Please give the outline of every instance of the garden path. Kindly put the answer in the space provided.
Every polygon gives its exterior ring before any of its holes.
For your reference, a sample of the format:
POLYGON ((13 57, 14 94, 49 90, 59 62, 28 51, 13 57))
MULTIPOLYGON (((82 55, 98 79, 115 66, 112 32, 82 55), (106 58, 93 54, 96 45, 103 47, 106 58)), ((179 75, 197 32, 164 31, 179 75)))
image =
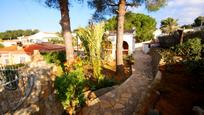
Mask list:
POLYGON ((85 115, 129 115, 136 114, 139 109, 141 105, 141 99, 142 101, 145 94, 146 96, 146 92, 152 79, 152 73, 151 58, 148 54, 144 54, 141 47, 136 49, 133 55, 134 59, 135 59, 135 63, 133 66, 133 74, 123 83, 120 86, 113 90, 94 100, 93 101, 90 105, 84 108, 83 107, 82 114, 85 115))

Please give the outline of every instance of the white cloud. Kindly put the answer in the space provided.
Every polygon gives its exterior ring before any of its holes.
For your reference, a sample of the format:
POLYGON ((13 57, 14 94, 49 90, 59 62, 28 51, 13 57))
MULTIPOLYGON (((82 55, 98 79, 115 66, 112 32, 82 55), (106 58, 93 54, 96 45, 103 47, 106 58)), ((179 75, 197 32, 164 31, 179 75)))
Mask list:
POLYGON ((195 18, 199 16, 204 16, 204 0, 168 0, 167 6, 164 6, 166 7, 160 9, 159 11, 155 12, 148 12, 146 11, 144 6, 138 8, 134 10, 137 14, 138 12, 147 14, 155 18, 156 18, 158 26, 159 28, 160 22, 160 21, 168 17, 172 17, 176 19, 178 19, 178 21, 180 25, 187 24, 191 24, 193 23, 195 18))
MULTIPOLYGON (((170 0, 165 8, 161 9, 161 11, 158 11, 159 15, 161 15, 160 17, 164 18, 168 17, 172 17, 176 19, 178 19, 178 21, 181 25, 184 24, 192 24, 195 18, 199 16, 204 16, 204 0, 170 0)), ((156 20, 160 20, 162 19, 158 19, 156 20)))

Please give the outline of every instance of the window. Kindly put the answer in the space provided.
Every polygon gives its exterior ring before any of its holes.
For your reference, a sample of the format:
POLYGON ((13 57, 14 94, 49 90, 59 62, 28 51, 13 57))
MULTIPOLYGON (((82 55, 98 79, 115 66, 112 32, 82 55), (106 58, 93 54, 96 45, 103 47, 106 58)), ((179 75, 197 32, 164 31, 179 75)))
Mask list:
POLYGON ((20 57, 20 63, 25 63, 25 57, 20 57))
POLYGON ((5 65, 9 64, 9 59, 5 58, 4 60, 4 64, 7 64, 5 65))

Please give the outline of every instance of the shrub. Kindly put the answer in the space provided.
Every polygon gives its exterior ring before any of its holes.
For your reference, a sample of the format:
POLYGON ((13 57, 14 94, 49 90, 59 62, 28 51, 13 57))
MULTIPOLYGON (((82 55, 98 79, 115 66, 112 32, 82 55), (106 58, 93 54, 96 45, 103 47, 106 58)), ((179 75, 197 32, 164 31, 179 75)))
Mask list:
POLYGON ((102 38, 104 34, 104 24, 102 23, 94 25, 89 25, 89 27, 85 28, 79 28, 77 31, 77 35, 80 39, 81 40, 84 47, 88 54, 90 62, 91 62, 93 69, 93 75, 97 80, 103 79, 103 76, 101 74, 101 48, 102 38))
POLYGON ((42 53, 43 56, 47 63, 53 63, 57 65, 59 65, 63 64, 66 60, 66 55, 65 51, 62 51, 58 52, 54 52, 42 53))
POLYGON ((70 111, 70 109, 75 110, 71 112, 74 114, 77 107, 79 107, 83 105, 85 100, 84 98, 83 91, 85 84, 85 78, 83 73, 83 69, 82 62, 81 60, 79 61, 73 65, 73 69, 67 73, 61 76, 56 78, 55 83, 55 87, 57 92, 57 96, 61 102, 64 108, 70 111))
POLYGON ((176 62, 173 57, 176 56, 175 52, 173 52, 173 51, 168 49, 164 49, 164 50, 159 51, 162 59, 163 59, 166 64, 171 64, 176 63, 176 62))
POLYGON ((204 73, 204 59, 200 59, 200 60, 193 61, 189 61, 185 62, 185 64, 187 68, 187 72, 195 74, 202 75, 203 77, 204 73))
POLYGON ((171 48, 177 55, 182 56, 185 58, 187 59, 185 60, 197 60, 201 58, 201 53, 203 46, 201 43, 201 39, 197 38, 193 38, 195 39, 189 39, 181 45, 180 44, 175 46, 171 48))
POLYGON ((92 91, 102 88, 114 86, 112 85, 116 84, 116 81, 113 79, 103 78, 105 79, 101 79, 101 80, 97 82, 89 81, 88 84, 92 91))

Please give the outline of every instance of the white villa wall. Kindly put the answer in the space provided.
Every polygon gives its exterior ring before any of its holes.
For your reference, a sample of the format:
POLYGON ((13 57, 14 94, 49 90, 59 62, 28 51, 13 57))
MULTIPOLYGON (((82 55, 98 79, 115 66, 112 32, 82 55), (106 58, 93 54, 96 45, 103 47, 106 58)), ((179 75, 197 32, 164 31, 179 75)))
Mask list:
MULTIPOLYGON (((135 40, 133 34, 124 34, 123 37, 123 41, 127 42, 128 46, 128 55, 131 55, 135 49, 135 40)), ((116 35, 112 35, 108 37, 108 39, 112 44, 112 58, 115 59, 116 47, 116 35)))
POLYGON ((57 38, 61 39, 60 38, 56 33, 49 33, 43 32, 39 32, 35 34, 30 36, 23 37, 19 37, 19 40, 23 42, 22 43, 26 44, 29 43, 36 43, 47 42, 51 39, 57 38))
POLYGON ((0 64, 3 65, 8 65, 17 64, 31 62, 31 56, 30 56, 26 54, 20 54, 16 53, 18 54, 6 53, 4 54, 0 54, 1 55, 0 60, 0 64), (21 59, 24 58, 24 61, 21 59))

